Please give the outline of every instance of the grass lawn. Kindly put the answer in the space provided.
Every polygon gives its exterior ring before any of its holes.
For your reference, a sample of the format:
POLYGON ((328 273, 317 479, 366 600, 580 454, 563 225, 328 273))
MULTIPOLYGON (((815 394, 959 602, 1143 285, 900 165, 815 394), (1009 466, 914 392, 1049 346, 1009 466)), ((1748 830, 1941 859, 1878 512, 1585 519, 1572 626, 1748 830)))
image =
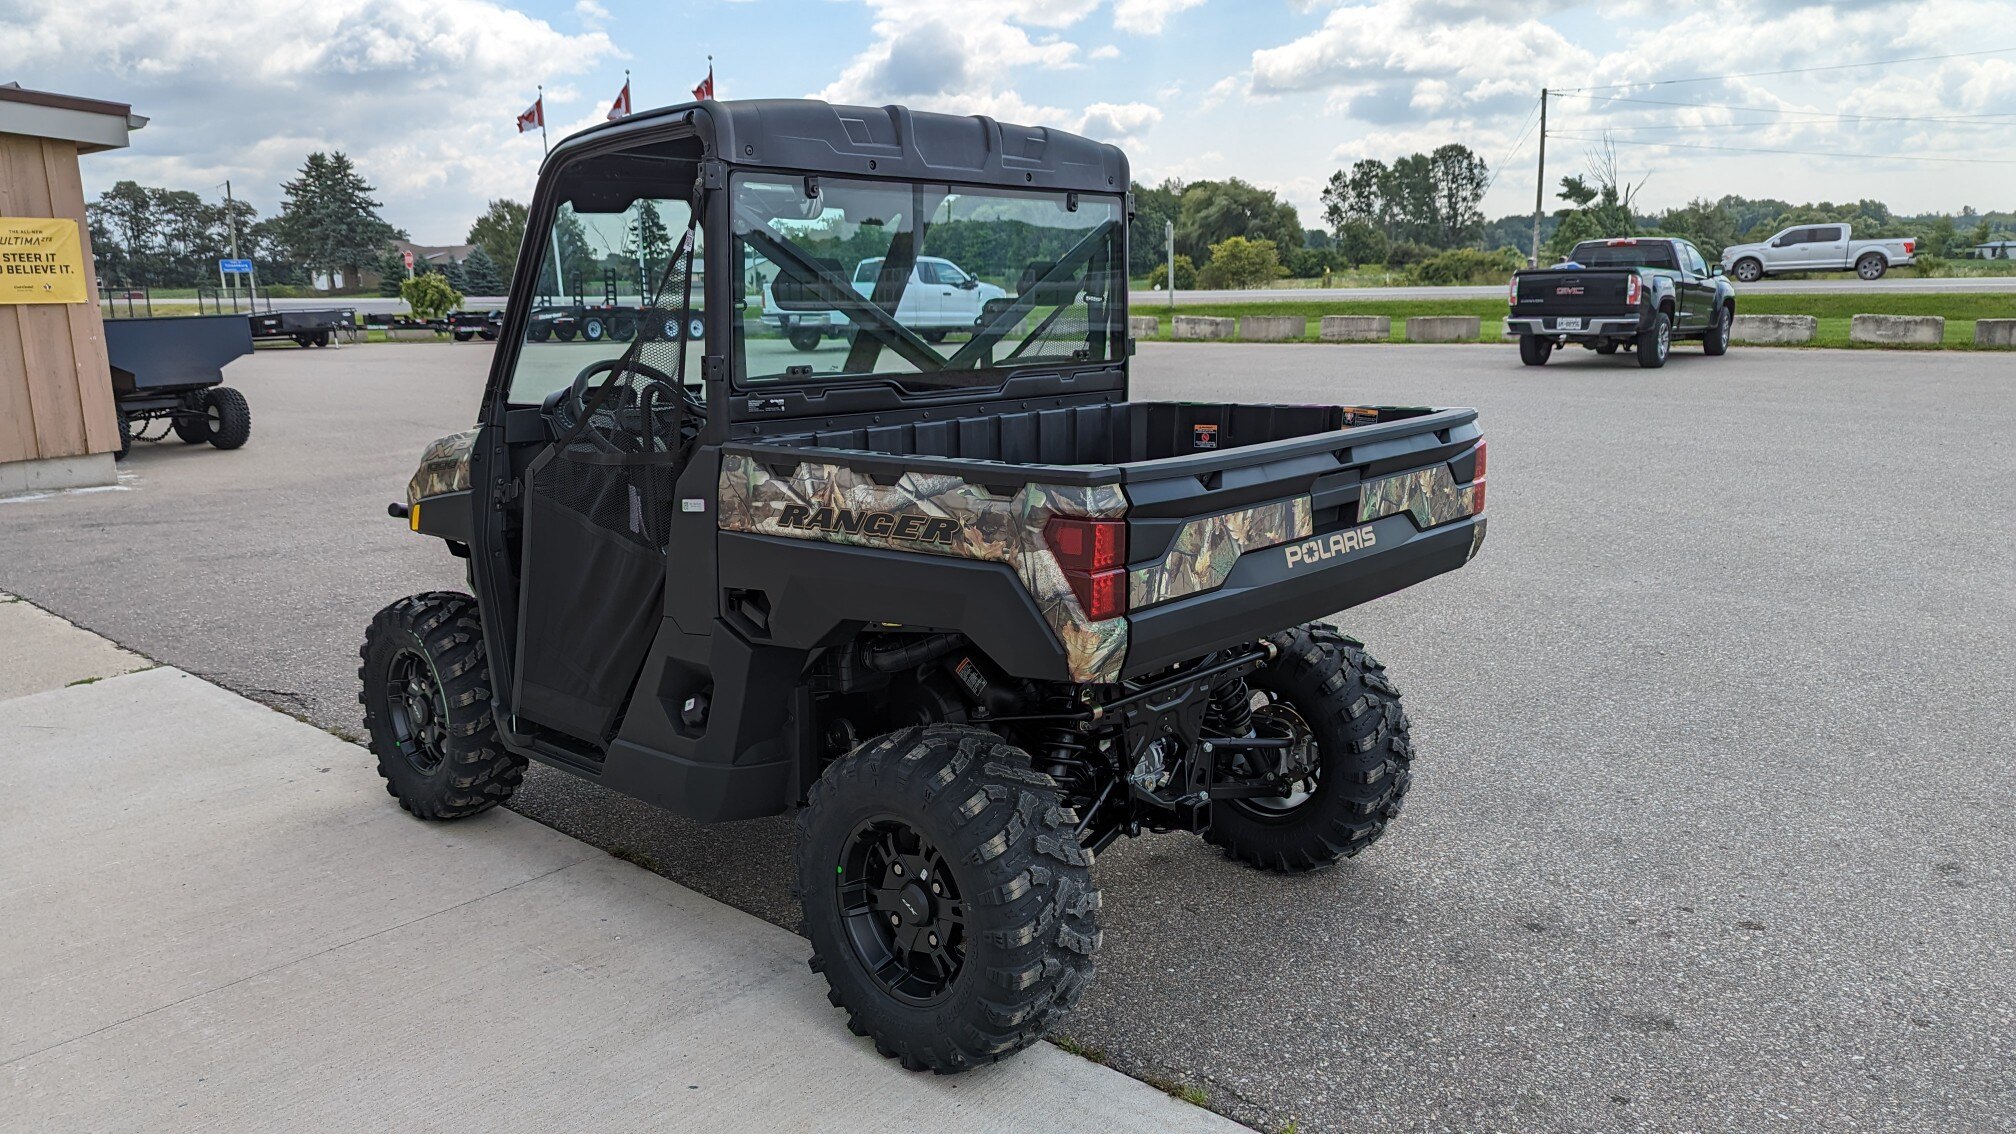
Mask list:
MULTIPOLYGON (((1844 295, 1739 295, 1738 310, 1741 314, 1817 315, 1819 323, 1813 347, 1849 347, 1850 321, 1855 314, 1939 315, 1946 318, 1944 347, 1973 349, 1974 321, 1981 318, 2016 318, 2016 295, 1961 293, 1875 293, 1844 295)), ((1232 317, 1248 315, 1305 316, 1311 320, 1304 341, 1317 341, 1318 319, 1325 314, 1387 315, 1393 319, 1392 341, 1404 342, 1404 319, 1409 316, 1472 315, 1481 317, 1480 342, 1498 342, 1508 305, 1502 298, 1483 299, 1304 301, 1275 301, 1180 306, 1175 314, 1232 317)), ((1136 304, 1129 313, 1136 316, 1155 315, 1158 320, 1157 340, 1170 337, 1170 309, 1136 304)))

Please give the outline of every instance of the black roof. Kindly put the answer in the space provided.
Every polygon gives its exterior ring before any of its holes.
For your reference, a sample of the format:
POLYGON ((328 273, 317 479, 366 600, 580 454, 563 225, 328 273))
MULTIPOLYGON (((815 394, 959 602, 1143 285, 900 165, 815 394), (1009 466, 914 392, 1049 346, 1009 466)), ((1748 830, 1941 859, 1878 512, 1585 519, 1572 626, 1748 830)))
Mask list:
POLYGON ((607 133, 646 129, 684 118, 696 123, 713 156, 731 164, 808 172, 1098 192, 1125 192, 1130 178, 1126 157, 1117 147, 1052 128, 1015 125, 984 117, 914 111, 902 106, 867 107, 782 99, 687 103, 646 111, 569 136, 553 150, 555 158, 575 146, 603 140, 607 133))

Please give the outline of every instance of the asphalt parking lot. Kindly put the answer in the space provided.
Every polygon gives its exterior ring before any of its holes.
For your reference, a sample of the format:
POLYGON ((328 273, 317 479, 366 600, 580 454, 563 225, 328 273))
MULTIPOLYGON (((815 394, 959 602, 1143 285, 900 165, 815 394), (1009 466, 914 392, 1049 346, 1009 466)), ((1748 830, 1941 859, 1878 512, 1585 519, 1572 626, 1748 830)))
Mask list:
MULTIPOLYGON (((1492 446, 1491 535, 1470 567, 1337 618, 1382 658, 1406 694, 1421 757, 1406 816, 1377 848, 1331 872, 1291 879, 1249 872, 1185 835, 1119 844, 1100 859, 1106 938, 1097 981, 1066 1031, 1126 1072, 1203 1088, 1215 1109, 1267 1130, 2006 1130, 2016 1123, 2016 691, 2016 358, 1988 354, 1743 350, 1715 360, 1683 346, 1661 372, 1577 351, 1540 370, 1521 368, 1512 347, 1145 345, 1136 361, 1142 397, 1477 405, 1492 446)), ((229 371, 254 408, 253 440, 242 452, 143 444, 126 466, 126 490, 0 502, 0 585, 121 643, 330 728, 356 733, 355 648, 372 611, 408 591, 461 586, 461 562, 386 516, 427 440, 468 425, 491 349, 477 344, 262 350, 229 371)), ((698 828, 551 771, 535 769, 515 808, 726 902, 791 926, 786 820, 698 828)))

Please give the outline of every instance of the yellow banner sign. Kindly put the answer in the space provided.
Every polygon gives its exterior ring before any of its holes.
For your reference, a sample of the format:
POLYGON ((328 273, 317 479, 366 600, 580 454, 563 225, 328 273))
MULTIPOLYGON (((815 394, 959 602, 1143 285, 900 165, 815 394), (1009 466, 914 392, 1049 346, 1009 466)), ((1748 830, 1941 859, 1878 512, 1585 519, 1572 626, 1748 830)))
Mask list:
POLYGON ((81 303, 89 301, 77 221, 68 219, 0 217, 0 304, 81 303))

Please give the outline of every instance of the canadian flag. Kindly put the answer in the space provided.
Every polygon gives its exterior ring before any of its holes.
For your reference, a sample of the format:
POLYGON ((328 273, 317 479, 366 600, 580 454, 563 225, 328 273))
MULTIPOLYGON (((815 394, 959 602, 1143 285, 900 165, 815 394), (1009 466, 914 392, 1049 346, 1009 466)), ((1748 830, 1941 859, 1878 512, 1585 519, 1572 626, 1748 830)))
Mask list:
POLYGON ((543 110, 543 93, 531 106, 517 118, 517 126, 518 132, 523 133, 533 129, 543 129, 544 125, 543 110))
POLYGON ((715 97, 715 84, 713 70, 710 64, 707 77, 693 89, 693 95, 696 100, 707 100, 715 97))
POLYGON ((607 120, 616 120, 632 114, 632 99, 629 79, 627 79, 606 117, 607 120))

